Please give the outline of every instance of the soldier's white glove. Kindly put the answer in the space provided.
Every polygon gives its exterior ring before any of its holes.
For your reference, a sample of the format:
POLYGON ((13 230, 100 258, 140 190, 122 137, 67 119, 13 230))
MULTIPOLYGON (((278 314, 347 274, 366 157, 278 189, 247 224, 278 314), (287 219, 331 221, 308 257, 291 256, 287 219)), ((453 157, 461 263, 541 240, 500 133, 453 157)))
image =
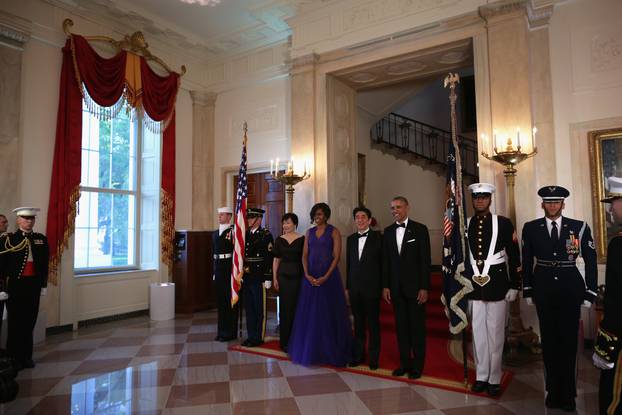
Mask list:
POLYGON ((1 293, 0 291, 0 301, 4 301, 8 299, 9 296, 8 295, 6 292, 2 291, 1 293))
POLYGON ((264 285, 263 283, 265 289, 270 289, 272 285, 272 282, 270 281, 264 281, 264 285))
POLYGON ((532 306, 534 305, 533 300, 531 297, 527 297, 526 299, 525 297, 525 301, 527 305, 532 306))
POLYGON ((601 357, 601 356, 596 353, 594 353, 592 357, 593 363, 597 368, 604 370, 608 370, 613 368, 614 367, 614 363, 612 363, 608 362, 601 357))
POLYGON ((41 294, 39 295, 44 296, 47 294, 47 288, 45 287, 43 288, 41 288, 41 294))
POLYGON ((215 275, 214 273, 212 277, 213 281, 215 281, 215 275))
POLYGON ((505 300, 508 302, 512 302, 516 300, 518 294, 518 290, 514 289, 509 289, 507 293, 506 292, 505 300))
POLYGON ((584 300, 582 304, 582 307, 589 308, 587 309, 591 308, 592 304, 590 301, 586 300, 584 300))

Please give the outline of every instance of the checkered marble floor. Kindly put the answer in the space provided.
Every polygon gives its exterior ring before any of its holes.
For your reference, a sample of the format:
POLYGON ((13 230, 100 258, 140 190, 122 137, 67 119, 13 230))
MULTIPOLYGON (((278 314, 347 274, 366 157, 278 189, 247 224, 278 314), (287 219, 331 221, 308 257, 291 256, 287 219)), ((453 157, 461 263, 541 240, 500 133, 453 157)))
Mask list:
MULTIPOLYGON (((323 368, 307 368, 270 358, 227 350, 228 344, 213 341, 216 329, 216 316, 214 312, 205 312, 161 322, 152 322, 143 317, 89 327, 75 332, 51 336, 43 343, 36 346, 35 359, 37 366, 19 373, 20 393, 15 401, 0 406, 0 414, 198 414, 320 414, 377 414, 460 415, 551 414, 562 413, 544 409, 542 364, 538 362, 515 370, 515 376, 509 388, 500 400, 491 399, 323 368)), ((579 414, 597 414, 598 371, 590 365, 589 352, 580 356, 577 406, 579 414)))

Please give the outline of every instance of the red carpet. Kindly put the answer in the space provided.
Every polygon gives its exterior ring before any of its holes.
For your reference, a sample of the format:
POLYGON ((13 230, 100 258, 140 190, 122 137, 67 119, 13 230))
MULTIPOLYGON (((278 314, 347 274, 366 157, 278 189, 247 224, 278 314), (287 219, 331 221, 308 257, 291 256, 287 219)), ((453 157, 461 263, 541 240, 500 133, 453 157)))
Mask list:
MULTIPOLYGON (((366 366, 361 366, 354 368, 341 368, 336 370, 341 370, 400 381, 467 393, 477 395, 470 391, 470 385, 475 379, 472 360, 469 355, 468 366, 468 386, 464 382, 464 377, 461 342, 450 338, 447 319, 440 298, 442 286, 442 276, 438 273, 432 273, 432 286, 429 293, 429 302, 427 308, 427 320, 426 357, 423 375, 420 379, 411 380, 406 377, 395 377, 391 375, 392 370, 400 366, 394 319, 392 306, 382 301, 381 306, 381 351, 378 371, 372 371, 366 366)), ((233 345, 229 349, 287 360, 288 356, 279 349, 278 339, 268 338, 262 347, 248 348, 238 345, 233 345)), ((507 388, 512 376, 511 372, 504 371, 501 384, 503 392, 507 388)), ((469 342, 468 349, 472 348, 469 342)))

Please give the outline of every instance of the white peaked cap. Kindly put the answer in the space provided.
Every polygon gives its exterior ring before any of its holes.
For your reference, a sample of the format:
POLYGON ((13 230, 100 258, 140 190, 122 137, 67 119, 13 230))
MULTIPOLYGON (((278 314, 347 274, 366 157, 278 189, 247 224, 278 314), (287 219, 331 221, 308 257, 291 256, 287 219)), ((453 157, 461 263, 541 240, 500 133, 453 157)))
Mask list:
POLYGON ((224 213, 233 214, 233 212, 232 208, 228 207, 221 207, 217 209, 218 213, 224 213))
POLYGON ((13 211, 17 216, 37 216, 37 215, 40 210, 39 208, 33 207, 19 207, 15 209, 14 208, 13 211))
POLYGON ((485 183, 473 183, 475 184, 471 184, 468 188, 471 192, 473 194, 483 193, 487 193, 491 194, 495 193, 496 188, 493 184, 485 183))

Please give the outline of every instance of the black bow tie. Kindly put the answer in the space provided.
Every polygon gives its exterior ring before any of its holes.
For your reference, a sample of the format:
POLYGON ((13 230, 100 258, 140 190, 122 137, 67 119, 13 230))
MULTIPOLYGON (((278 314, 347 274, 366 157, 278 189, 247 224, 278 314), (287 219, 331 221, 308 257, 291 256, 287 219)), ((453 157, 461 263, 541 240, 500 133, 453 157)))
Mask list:
POLYGON ((397 225, 398 229, 400 227, 405 228, 406 226, 406 224, 404 223, 398 223, 397 225))
POLYGON ((367 237, 369 232, 369 231, 366 232, 361 234, 361 233, 358 234, 358 238, 367 237))

